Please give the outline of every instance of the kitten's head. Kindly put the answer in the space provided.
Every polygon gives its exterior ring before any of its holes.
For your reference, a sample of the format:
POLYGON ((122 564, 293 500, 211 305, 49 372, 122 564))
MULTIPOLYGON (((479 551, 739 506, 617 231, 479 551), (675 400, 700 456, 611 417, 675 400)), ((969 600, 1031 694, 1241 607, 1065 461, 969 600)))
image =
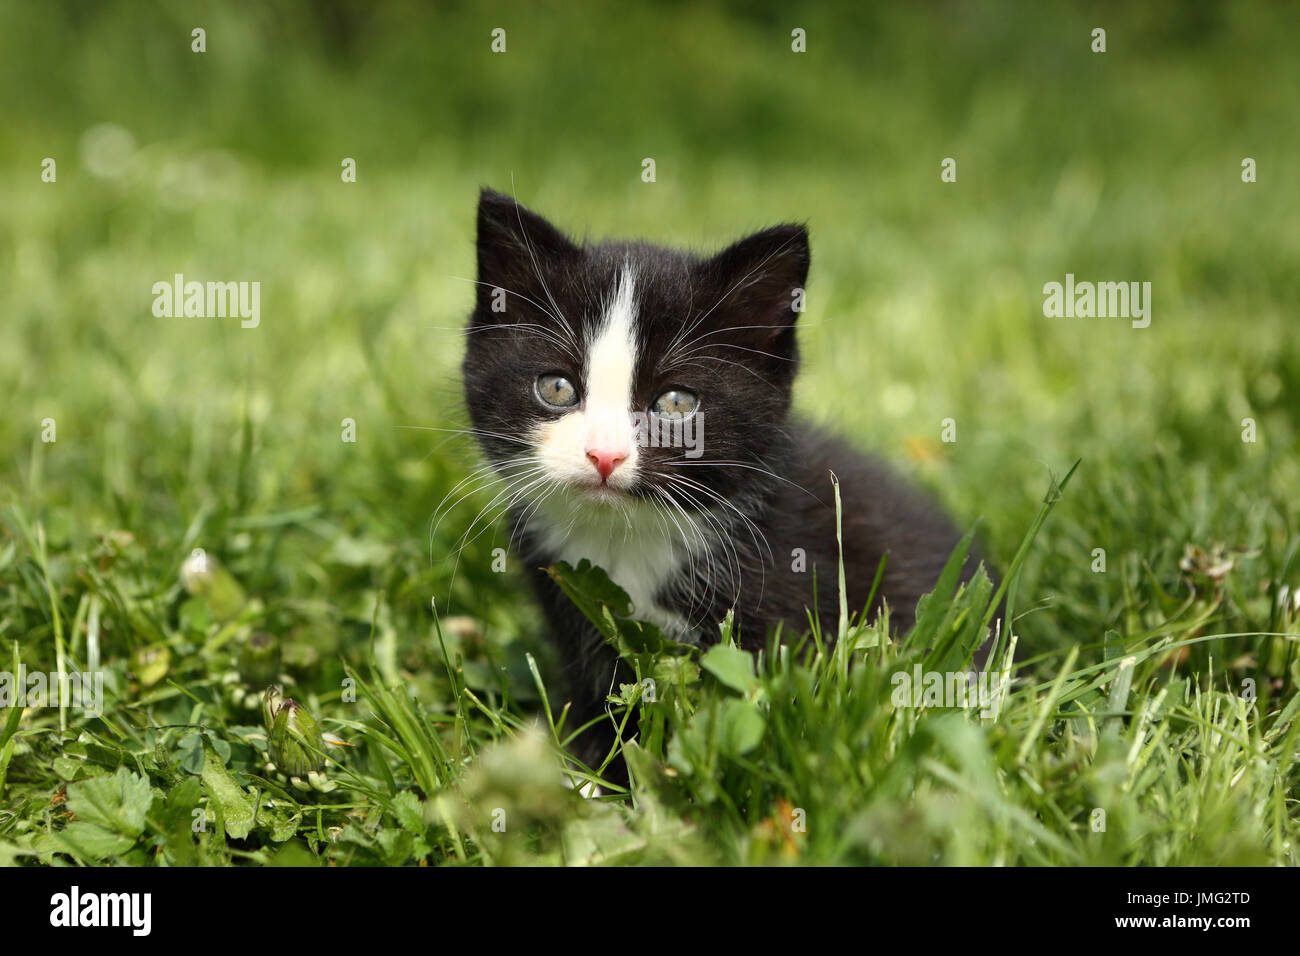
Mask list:
POLYGON ((594 508, 645 499, 696 511, 737 496, 766 472, 768 453, 781 442, 797 361, 794 327, 809 264, 808 237, 802 226, 782 225, 751 235, 707 259, 638 242, 577 243, 509 197, 486 189, 480 196, 477 226, 478 292, 462 371, 471 421, 484 452, 525 501, 537 501, 549 492, 594 508))

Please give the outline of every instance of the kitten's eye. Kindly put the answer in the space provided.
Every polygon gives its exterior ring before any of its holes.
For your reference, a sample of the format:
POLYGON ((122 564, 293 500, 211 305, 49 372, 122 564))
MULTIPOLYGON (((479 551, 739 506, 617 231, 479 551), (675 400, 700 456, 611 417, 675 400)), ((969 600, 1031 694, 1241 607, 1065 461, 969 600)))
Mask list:
POLYGON ((687 418, 695 412, 699 404, 699 398, 693 393, 684 389, 672 389, 660 395, 654 402, 651 408, 652 413, 669 418, 687 418))
POLYGON ((567 378, 557 373, 547 373, 538 377, 535 387, 538 397, 548 405, 559 407, 569 407, 575 405, 578 400, 577 390, 567 378))

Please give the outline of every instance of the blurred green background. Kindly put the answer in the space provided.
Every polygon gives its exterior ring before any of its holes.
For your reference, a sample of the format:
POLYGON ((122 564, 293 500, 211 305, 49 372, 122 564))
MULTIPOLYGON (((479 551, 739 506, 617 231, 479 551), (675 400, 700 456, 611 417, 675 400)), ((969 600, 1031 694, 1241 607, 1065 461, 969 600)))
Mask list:
MULTIPOLYGON (((806 220, 814 239, 799 407, 891 460, 937 493, 965 525, 980 519, 994 562, 1005 565, 1039 502, 1048 472, 1085 462, 1026 566, 1024 641, 1043 648, 1099 641, 1131 589, 1178 591, 1183 547, 1221 542, 1250 550, 1224 611, 1224 628, 1262 628, 1297 520, 1300 353, 1293 336, 1300 294, 1296 17, 1294 4, 846 4, 528 3, 5 3, 0 4, 0 384, 0 481, 8 504, 45 526, 54 577, 72 600, 93 565, 97 534, 125 529, 141 548, 135 593, 165 631, 175 568, 192 547, 204 545, 329 653, 361 649, 377 595, 384 595, 390 668, 430 669, 428 598, 451 590, 452 556, 487 494, 456 508, 430 540, 430 516, 477 459, 471 444, 439 431, 462 423, 457 369, 471 296, 473 213, 480 185, 506 190, 576 234, 631 235, 708 250, 777 220, 806 220), (1151 281, 1154 321, 1141 331, 1118 319, 1045 319, 1041 288, 1070 272, 1080 279, 1151 281), (261 281, 261 327, 245 330, 233 319, 155 319, 150 286, 179 272, 192 279, 261 281), (1111 556, 1107 576, 1088 570, 1096 546, 1111 556), (958 442, 938 442, 942 419, 957 420, 958 442), (1242 157, 1258 161, 1258 183, 1241 182, 1242 157), (1107 53, 1090 52, 1092 28, 1107 29, 1107 53), (344 157, 357 160, 358 182, 339 181, 344 157), (957 159, 957 182, 939 181, 944 157, 957 159), (1258 421, 1258 443, 1241 442, 1244 417, 1258 421), (340 441, 341 419, 357 421, 357 443, 340 441), (505 28, 507 52, 491 53, 491 30, 505 28), (807 30, 807 53, 791 52, 793 28, 807 30), (41 182, 43 158, 57 160, 57 183, 41 182), (192 28, 206 29, 206 53, 191 52, 192 28), (40 441, 44 418, 56 419, 57 443, 40 441), (641 182, 644 157, 656 159, 657 182, 641 182)), ((488 552, 505 538, 496 530, 474 540, 460 558, 450 610, 483 621, 499 643, 533 642, 539 626, 515 579, 490 573, 488 552)), ((14 588, 5 600, 0 635, 47 659, 48 620, 14 588)), ((11 524, 4 580, 17 581, 11 524)), ((147 639, 121 629, 119 650, 147 639)))

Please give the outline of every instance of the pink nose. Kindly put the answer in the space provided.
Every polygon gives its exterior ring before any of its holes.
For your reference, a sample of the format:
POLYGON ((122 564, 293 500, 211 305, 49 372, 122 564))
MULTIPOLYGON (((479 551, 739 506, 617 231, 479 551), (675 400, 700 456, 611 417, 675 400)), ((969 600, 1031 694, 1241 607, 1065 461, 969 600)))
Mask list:
POLYGON ((627 457, 625 453, 606 450, 594 449, 587 451, 587 456, 600 475, 603 481, 607 480, 612 471, 627 457))

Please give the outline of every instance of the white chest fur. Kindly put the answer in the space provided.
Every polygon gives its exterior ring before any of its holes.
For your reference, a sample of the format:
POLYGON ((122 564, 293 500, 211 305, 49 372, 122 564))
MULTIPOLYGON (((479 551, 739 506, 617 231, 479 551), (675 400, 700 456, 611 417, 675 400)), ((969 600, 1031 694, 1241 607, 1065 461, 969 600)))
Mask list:
POLYGON ((578 521, 557 520, 560 516, 548 514, 529 523, 546 551, 573 566, 586 559, 603 569, 614 583, 627 593, 633 603, 632 616, 657 625, 668 636, 678 641, 693 640, 692 628, 682 615, 657 603, 655 599, 669 581, 686 570, 698 551, 663 516, 647 508, 640 512, 588 507, 578 521))

